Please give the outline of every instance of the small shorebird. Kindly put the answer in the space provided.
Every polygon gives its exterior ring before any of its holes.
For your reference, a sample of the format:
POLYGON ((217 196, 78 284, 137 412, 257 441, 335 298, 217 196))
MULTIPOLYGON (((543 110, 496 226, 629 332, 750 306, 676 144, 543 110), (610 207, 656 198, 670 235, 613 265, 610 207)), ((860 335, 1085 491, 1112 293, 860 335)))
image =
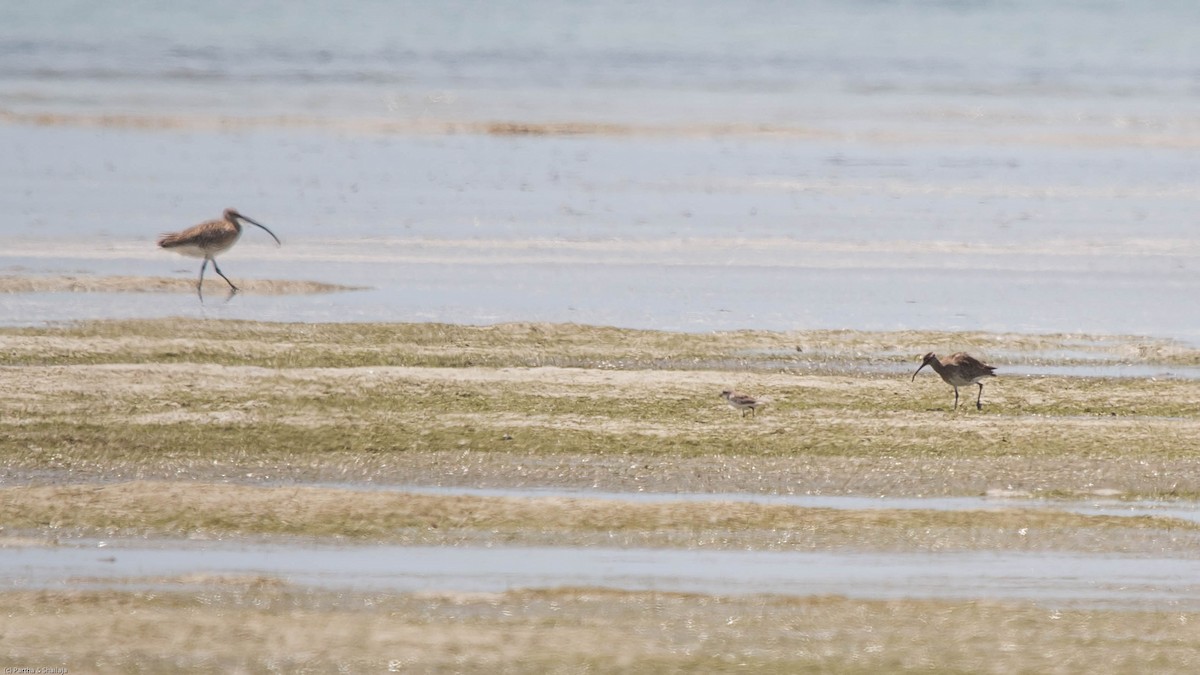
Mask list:
POLYGON ((210 261, 216 271, 231 287, 231 295, 239 290, 221 271, 214 257, 232 247, 240 237, 243 227, 240 221, 246 221, 261 228, 273 237, 279 246, 281 241, 265 226, 241 214, 233 208, 226 208, 221 219, 207 221, 178 232, 165 234, 158 239, 157 245, 162 248, 172 250, 186 256, 203 258, 198 284, 198 294, 203 302, 202 287, 205 269, 210 261))
POLYGON ((723 390, 720 395, 725 399, 730 406, 741 411, 743 418, 749 411, 752 415, 756 415, 756 409, 763 406, 767 403, 747 395, 738 393, 732 390, 723 390))
POLYGON ((922 363, 911 379, 915 381, 916 374, 927 365, 931 366, 941 377, 948 384, 954 388, 955 396, 954 409, 957 409, 959 398, 958 387, 973 384, 977 384, 979 388, 977 400, 977 411, 982 409, 981 400, 983 385, 982 380, 987 377, 995 376, 995 368, 984 363, 964 352, 955 353, 944 360, 940 360, 932 351, 924 356, 922 363))

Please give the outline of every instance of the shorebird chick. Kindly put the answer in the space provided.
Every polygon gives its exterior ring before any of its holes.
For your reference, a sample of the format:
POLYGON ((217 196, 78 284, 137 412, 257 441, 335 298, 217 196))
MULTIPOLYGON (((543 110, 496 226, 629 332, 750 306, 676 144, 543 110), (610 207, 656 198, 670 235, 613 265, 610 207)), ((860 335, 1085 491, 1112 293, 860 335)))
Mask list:
POLYGON ((231 295, 240 290, 222 273, 214 257, 232 247, 240 237, 243 228, 241 221, 248 222, 261 228, 273 237, 279 246, 281 243, 277 236, 265 226, 241 214, 233 208, 226 208, 221 219, 207 221, 178 232, 165 234, 158 239, 157 245, 162 248, 171 250, 186 256, 203 258, 197 289, 201 301, 203 301, 202 287, 205 269, 210 261, 216 271, 231 287, 231 295))
POLYGON ((911 381, 915 381, 916 374, 927 365, 931 366, 945 382, 954 388, 955 396, 954 410, 958 408, 959 396, 958 387, 973 384, 978 384, 977 411, 982 409, 981 400, 983 385, 982 380, 987 377, 995 377, 995 368, 984 363, 964 352, 955 353, 944 360, 940 360, 932 351, 924 356, 922 363, 913 376, 911 381))
POLYGON ((720 395, 725 399, 730 406, 741 411, 742 417, 748 412, 755 417, 757 408, 764 406, 766 402, 747 395, 738 393, 732 390, 723 390, 720 395))

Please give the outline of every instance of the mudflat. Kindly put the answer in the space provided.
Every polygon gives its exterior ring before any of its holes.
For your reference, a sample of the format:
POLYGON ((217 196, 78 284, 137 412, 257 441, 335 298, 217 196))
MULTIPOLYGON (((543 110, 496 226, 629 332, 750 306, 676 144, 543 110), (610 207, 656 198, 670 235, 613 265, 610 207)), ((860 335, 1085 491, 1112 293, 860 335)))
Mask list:
MULTIPOLYGON (((287 542, 318 545, 635 547, 668 550, 912 552, 1056 552, 1095 558, 1195 557, 1199 527, 1193 519, 1146 514, 1106 515, 1036 504, 1095 500, 1192 506, 1200 492, 1200 382, 1190 376, 1200 351, 1180 342, 1117 336, 853 331, 677 333, 572 325, 306 324, 149 319, 0 330, 0 545, 15 551, 130 538, 168 547, 174 541, 287 542), (927 371, 910 380, 922 353, 969 351, 999 369, 985 385, 982 411, 953 404, 952 388, 927 371), (890 508, 887 500, 987 497, 1002 499, 996 509, 890 508), (784 496, 881 498, 873 508, 834 508, 755 501, 784 496), (757 415, 744 417, 718 397, 728 387, 768 400, 757 415)), ((205 575, 202 570, 182 575, 62 581, 29 589, 18 574, 0 598, 5 657, 14 663, 49 654, 74 670, 239 669, 256 672, 300 665, 477 671, 768 670, 1054 672, 1194 669, 1199 638, 1192 606, 1148 601, 1134 607, 1054 606, 1032 599, 705 594, 554 586, 494 593, 366 591, 303 586, 272 575, 205 575), (67 632, 96 638, 51 645, 40 636, 67 632)))

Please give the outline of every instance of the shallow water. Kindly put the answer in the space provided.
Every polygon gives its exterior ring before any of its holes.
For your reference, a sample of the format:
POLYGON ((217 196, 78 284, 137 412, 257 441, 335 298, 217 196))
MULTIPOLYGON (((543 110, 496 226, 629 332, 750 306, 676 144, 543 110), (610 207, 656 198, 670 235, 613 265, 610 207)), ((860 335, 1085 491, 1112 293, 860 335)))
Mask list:
POLYGON ((993 126, 1071 131, 1083 127, 1117 133, 1140 126, 1157 129, 1194 122, 1193 70, 1199 50, 1190 31, 1200 14, 1191 2, 1166 1, 1143 6, 1115 1, 1047 5, 1031 0, 923 3, 832 0, 720 2, 667 0, 650 6, 619 0, 581 4, 536 0, 506 0, 485 5, 457 0, 435 3, 365 1, 351 14, 335 2, 309 2, 302 10, 270 1, 249 6, 230 0, 211 0, 201 5, 148 6, 125 1, 98 4, 72 0, 8 4, 0 14, 0 80, 6 83, 0 106, 60 110, 232 112, 262 116, 301 111, 328 118, 381 113, 397 118, 572 119, 581 114, 600 119, 824 122, 846 130, 871 130, 882 118, 919 131, 971 128, 982 120, 993 126))
POLYGON ((1195 585, 1200 562, 1168 558, 1100 557, 1048 553, 893 553, 777 552, 541 547, 451 547, 230 545, 218 543, 163 543, 110 542, 48 548, 35 547, 7 549, 0 558, 0 577, 7 588, 154 586, 170 583, 160 578, 201 573, 208 575, 268 575, 301 585, 360 590, 496 592, 522 588, 585 587, 723 594, 838 595, 875 598, 982 598, 1032 600, 1051 605, 1098 607, 1137 607, 1149 604, 1192 612, 1200 608, 1200 586, 1195 585))
POLYGON ((795 3, 656 3, 653 8, 614 0, 580 5, 521 0, 491 4, 368 3, 351 15, 332 3, 309 3, 301 10, 218 1, 194 7, 49 0, 0 8, 0 206, 6 214, 0 273, 196 275, 195 262, 153 250, 154 236, 214 217, 231 204, 272 227, 285 241, 279 251, 255 231, 222 259, 232 278, 290 278, 369 286, 373 290, 316 297, 237 298, 227 305, 202 307, 186 295, 0 296, 0 322, 15 326, 84 318, 180 315, 306 321, 562 321, 679 330, 826 328, 976 330, 1148 335, 1200 342, 1193 301, 1200 289, 1200 247, 1193 242, 1200 109, 1190 69, 1200 52, 1191 32, 1198 10, 1188 3, 1075 3, 1051 8, 1040 2, 900 3, 818 0, 795 3), (488 125, 566 123, 588 133, 491 134, 488 125))
MULTIPOLYGON (((1098 207, 1092 195, 955 198, 958 180, 948 173, 931 195, 919 186, 931 163, 911 155, 994 153, 997 149, 904 149, 904 168, 873 161, 853 166, 854 189, 756 179, 765 157, 785 173, 810 172, 838 152, 834 146, 759 140, 639 140, 600 138, 347 138, 275 132, 244 136, 0 127, 0 139, 19 152, 0 156, 0 196, 19 216, 0 259, 0 274, 135 274, 195 278, 198 262, 154 249, 153 236, 218 214, 213 195, 271 226, 285 241, 281 249, 254 229, 221 262, 230 277, 306 279, 371 289, 330 295, 260 299, 247 292, 226 304, 201 304, 187 294, 0 295, 0 322, 22 325, 85 318, 177 315, 303 321, 442 321, 477 324, 511 321, 560 321, 677 330, 847 328, 869 330, 919 329, 1132 334, 1200 340, 1200 325, 1186 308, 1200 292, 1200 253, 1169 226, 1191 212, 1195 196, 1148 198, 1145 208, 1166 209, 1159 222, 1131 228, 1118 211, 1098 207), (1048 202, 1078 215, 1036 224, 1009 221, 1012 210, 1046 209, 1048 202), (66 179, 73 181, 71 200, 31 200, 66 179), (134 203, 124 189, 132 183, 153 186, 134 203), (895 181, 918 181, 904 193, 888 194, 895 181), (949 222, 969 219, 975 224, 951 229, 949 222), (1089 210, 1087 229, 1073 221, 1089 210)), ((1155 180, 1154 150, 1141 163, 1111 180, 1155 180)), ((1020 172, 1035 180, 1047 170, 1032 160, 1020 172)))
POLYGON ((369 485, 359 484, 321 484, 326 487, 360 490, 373 490, 442 495, 466 495, 484 497, 538 498, 552 497, 659 503, 666 502, 734 502, 770 505, 851 510, 901 509, 906 510, 963 511, 1013 509, 1043 509, 1082 514, 1136 517, 1141 516, 1154 516, 1200 523, 1200 503, 1187 501, 1122 500, 1114 497, 1083 497, 1074 500, 1036 499, 1023 494, 999 494, 974 497, 880 497, 833 495, 770 494, 721 492, 707 493, 615 492, 594 490, 551 488, 484 488, 461 486, 369 485))

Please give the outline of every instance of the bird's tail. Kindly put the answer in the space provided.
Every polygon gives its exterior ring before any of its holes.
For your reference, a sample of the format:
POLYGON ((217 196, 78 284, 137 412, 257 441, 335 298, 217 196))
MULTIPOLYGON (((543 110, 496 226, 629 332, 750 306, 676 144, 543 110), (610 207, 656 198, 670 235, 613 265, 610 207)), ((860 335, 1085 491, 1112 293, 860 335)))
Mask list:
POLYGON ((162 248, 171 248, 180 245, 180 237, 178 233, 164 233, 157 240, 157 245, 162 248))

